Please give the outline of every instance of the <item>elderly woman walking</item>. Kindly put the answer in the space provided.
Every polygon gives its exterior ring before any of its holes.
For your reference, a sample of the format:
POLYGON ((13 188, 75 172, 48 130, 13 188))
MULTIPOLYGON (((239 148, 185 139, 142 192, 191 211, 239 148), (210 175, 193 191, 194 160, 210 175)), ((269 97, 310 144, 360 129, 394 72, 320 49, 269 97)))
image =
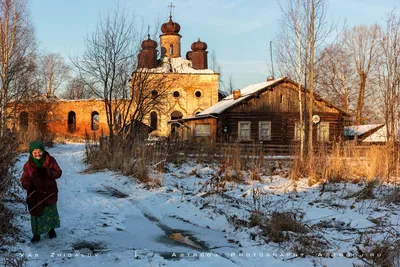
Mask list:
POLYGON ((60 220, 57 209, 58 191, 56 179, 60 178, 62 174, 62 171, 55 160, 44 148, 41 142, 35 141, 30 144, 29 151, 29 158, 23 168, 23 173, 20 180, 24 189, 27 190, 27 198, 26 200, 31 217, 31 224, 33 236, 31 240, 32 243, 36 243, 40 241, 40 235, 42 234, 49 233, 49 239, 56 238, 56 233, 54 229, 60 227, 60 220))

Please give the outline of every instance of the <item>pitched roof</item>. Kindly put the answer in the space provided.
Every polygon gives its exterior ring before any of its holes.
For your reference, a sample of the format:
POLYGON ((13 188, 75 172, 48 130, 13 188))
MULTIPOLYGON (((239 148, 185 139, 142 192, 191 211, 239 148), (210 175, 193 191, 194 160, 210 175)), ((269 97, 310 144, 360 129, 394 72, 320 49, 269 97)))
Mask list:
POLYGON ((244 100, 249 98, 260 91, 261 90, 267 87, 275 84, 285 79, 285 77, 284 77, 270 81, 254 84, 248 86, 240 90, 241 91, 241 95, 238 99, 234 99, 232 94, 224 98, 219 102, 212 106, 206 109, 199 113, 198 112, 198 116, 202 116, 210 114, 221 114, 222 112, 238 103, 242 102, 244 100))
POLYGON ((371 131, 377 130, 378 129, 385 125, 379 124, 370 124, 368 125, 361 125, 345 126, 344 129, 344 135, 349 137, 356 136, 356 135, 359 136, 363 135, 371 131))
MULTIPOLYGON (((268 87, 275 85, 283 81, 289 82, 296 85, 298 84, 287 77, 282 77, 277 79, 260 83, 250 85, 240 90, 241 92, 241 97, 234 99, 232 94, 224 98, 220 101, 214 105, 204 110, 197 115, 202 116, 210 114, 215 114, 217 115, 234 106, 237 104, 258 94, 263 90, 264 90, 268 87)), ((316 100, 325 102, 329 107, 332 107, 340 111, 345 115, 349 115, 342 110, 315 93, 314 94, 314 99, 316 100)), ((302 91, 305 91, 304 87, 302 87, 302 91)))

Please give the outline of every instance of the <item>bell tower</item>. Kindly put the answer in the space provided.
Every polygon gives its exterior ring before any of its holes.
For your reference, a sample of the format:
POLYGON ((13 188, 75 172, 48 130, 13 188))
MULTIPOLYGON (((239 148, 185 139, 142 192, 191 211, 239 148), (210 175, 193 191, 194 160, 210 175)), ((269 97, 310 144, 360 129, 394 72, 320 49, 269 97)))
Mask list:
POLYGON ((180 25, 172 20, 172 9, 176 6, 173 6, 172 1, 171 4, 167 7, 170 7, 170 12, 169 21, 163 24, 162 24, 161 28, 162 34, 160 35, 161 57, 175 58, 181 56, 181 43, 180 41, 182 36, 179 33, 180 29, 180 25))

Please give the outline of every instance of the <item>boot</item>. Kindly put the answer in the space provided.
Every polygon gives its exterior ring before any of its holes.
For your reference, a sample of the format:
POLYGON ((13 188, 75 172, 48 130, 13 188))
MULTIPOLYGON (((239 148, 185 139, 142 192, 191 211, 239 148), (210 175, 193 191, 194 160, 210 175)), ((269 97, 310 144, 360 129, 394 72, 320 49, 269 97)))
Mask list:
POLYGON ((49 234, 49 238, 51 239, 56 238, 56 233, 53 227, 48 233, 49 234))
POLYGON ((35 244, 39 242, 40 240, 40 235, 34 235, 32 239, 31 240, 32 243, 35 244))

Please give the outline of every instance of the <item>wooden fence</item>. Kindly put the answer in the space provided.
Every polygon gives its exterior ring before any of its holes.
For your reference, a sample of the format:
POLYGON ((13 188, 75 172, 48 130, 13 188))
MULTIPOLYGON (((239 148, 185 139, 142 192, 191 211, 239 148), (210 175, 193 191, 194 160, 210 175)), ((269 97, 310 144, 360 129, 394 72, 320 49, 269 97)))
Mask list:
MULTIPOLYGON (((226 155, 239 154, 245 156, 253 156, 274 157, 285 156, 286 158, 289 156, 295 156, 299 154, 300 146, 298 145, 288 145, 248 143, 203 143, 179 141, 152 141, 148 140, 143 144, 150 146, 154 146, 155 150, 170 154, 182 154, 186 156, 198 156, 196 155, 208 156, 226 155)), ((362 156, 368 149, 375 147, 383 148, 382 146, 364 145, 354 145, 349 148, 354 152, 354 154, 362 156)), ((326 143, 324 144, 316 144, 314 148, 316 153, 320 153, 321 149, 324 153, 331 153, 334 143, 326 143)), ((100 139, 100 147, 105 148, 108 144, 108 140, 105 136, 100 139)))

